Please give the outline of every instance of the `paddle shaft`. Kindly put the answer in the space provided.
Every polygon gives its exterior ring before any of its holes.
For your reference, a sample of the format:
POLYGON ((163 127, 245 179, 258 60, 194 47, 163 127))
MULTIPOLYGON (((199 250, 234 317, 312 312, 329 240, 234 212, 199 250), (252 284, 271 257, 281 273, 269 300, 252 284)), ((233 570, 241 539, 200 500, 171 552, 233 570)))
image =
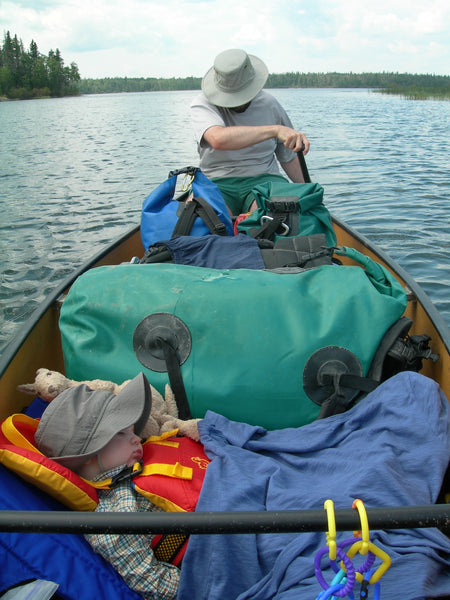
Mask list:
POLYGON ((311 181, 303 152, 303 147, 302 150, 297 153, 298 158, 302 172, 305 184, 306 183, 311 183, 311 181))

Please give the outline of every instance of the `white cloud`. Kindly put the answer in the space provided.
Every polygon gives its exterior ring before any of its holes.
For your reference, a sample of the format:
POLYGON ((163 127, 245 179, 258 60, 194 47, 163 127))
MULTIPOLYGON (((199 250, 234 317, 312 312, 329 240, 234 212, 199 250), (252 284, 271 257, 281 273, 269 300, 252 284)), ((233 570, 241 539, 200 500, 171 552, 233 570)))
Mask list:
POLYGON ((211 65, 216 54, 227 47, 242 47, 262 58, 272 72, 295 71, 371 71, 388 70, 447 74, 450 57, 447 33, 450 28, 450 18, 447 0, 394 0, 380 0, 376 3, 363 0, 281 0, 265 4, 258 0, 165 0, 18 0, 1 0, 0 31, 9 30, 20 37, 26 46, 34 39, 43 54, 58 47, 66 63, 77 62, 82 77, 123 76, 201 76, 211 65))

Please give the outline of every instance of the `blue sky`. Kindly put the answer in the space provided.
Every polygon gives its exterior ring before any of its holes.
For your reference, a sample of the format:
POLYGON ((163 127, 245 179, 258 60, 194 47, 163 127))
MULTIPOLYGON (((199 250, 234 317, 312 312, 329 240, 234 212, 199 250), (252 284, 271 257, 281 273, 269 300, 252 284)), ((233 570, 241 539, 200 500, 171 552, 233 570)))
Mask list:
POLYGON ((375 72, 384 71, 419 73, 450 74, 450 2, 444 0, 272 0, 0 0, 0 30, 3 36, 7 30, 21 38, 27 49, 33 38, 42 54, 58 47, 67 66, 75 61, 82 77, 169 77, 202 76, 211 65, 216 54, 227 48, 238 47, 263 59, 271 72, 375 72))

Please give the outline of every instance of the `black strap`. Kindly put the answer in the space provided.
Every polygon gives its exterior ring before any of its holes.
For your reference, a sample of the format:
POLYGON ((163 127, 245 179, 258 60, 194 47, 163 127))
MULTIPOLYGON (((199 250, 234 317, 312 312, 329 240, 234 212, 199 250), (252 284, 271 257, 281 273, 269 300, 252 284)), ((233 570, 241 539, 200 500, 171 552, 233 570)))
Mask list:
POLYGON ((195 212, 196 206, 193 200, 186 203, 181 213, 175 226, 171 237, 174 238, 180 236, 189 235, 193 226, 194 222, 198 215, 195 212))
POLYGON ((334 388, 334 392, 322 405, 317 419, 320 419, 347 411, 353 404, 353 399, 349 402, 342 391, 342 387, 363 391, 368 393, 377 388, 380 382, 360 376, 348 373, 322 376, 322 385, 332 385, 334 388))
POLYGON ((272 217, 268 217, 260 228, 251 230, 250 233, 251 237, 259 240, 260 239, 273 240, 275 235, 285 221, 285 214, 279 214, 272 217))
POLYGON ((181 372, 180 363, 175 349, 165 338, 158 337, 156 340, 160 345, 163 350, 171 388, 174 393, 180 420, 186 420, 192 418, 181 372))
POLYGON ((171 237, 174 238, 180 236, 189 236, 197 216, 201 218, 212 234, 220 235, 224 236, 228 235, 225 224, 220 219, 209 203, 201 197, 195 197, 188 202, 186 202, 185 206, 178 220, 171 237))
POLYGON ((216 213, 209 203, 201 197, 197 197, 193 199, 198 205, 197 213, 203 220, 212 234, 224 236, 228 235, 225 224, 221 221, 216 213))
POLYGON ((164 263, 173 262, 171 253, 168 248, 164 244, 159 246, 150 246, 143 256, 140 260, 140 264, 164 263))

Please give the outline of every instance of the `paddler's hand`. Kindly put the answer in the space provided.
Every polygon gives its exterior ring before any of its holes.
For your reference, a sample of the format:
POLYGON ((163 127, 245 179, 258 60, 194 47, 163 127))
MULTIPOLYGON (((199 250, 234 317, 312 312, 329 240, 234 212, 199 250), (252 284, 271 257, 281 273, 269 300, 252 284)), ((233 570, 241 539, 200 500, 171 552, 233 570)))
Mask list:
POLYGON ((279 126, 277 138, 283 142, 285 146, 289 148, 295 152, 303 151, 304 156, 308 153, 310 147, 310 143, 305 134, 288 127, 284 126, 279 126))

